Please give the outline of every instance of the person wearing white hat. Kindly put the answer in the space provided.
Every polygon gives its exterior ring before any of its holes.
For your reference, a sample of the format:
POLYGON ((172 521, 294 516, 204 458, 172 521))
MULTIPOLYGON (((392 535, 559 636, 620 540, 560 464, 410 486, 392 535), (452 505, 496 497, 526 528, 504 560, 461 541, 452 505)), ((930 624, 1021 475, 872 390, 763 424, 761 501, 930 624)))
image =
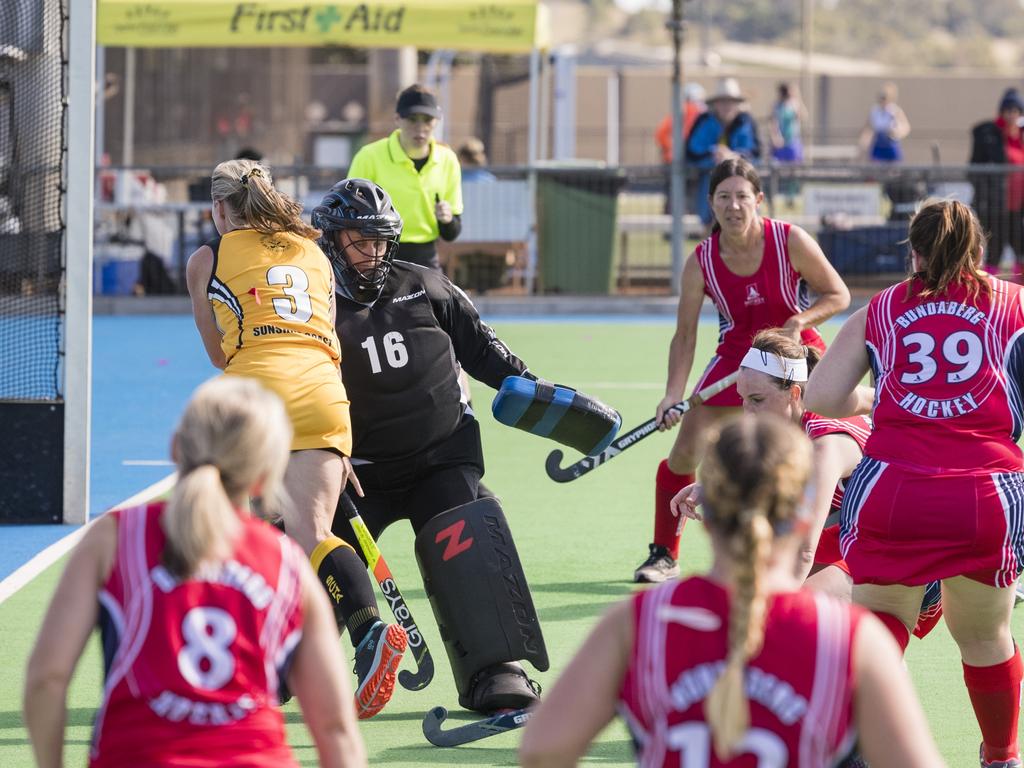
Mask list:
POLYGON ((711 169, 720 162, 731 157, 740 156, 755 162, 761 158, 761 146, 758 127, 754 119, 744 107, 746 99, 736 79, 730 76, 720 80, 714 92, 706 100, 709 110, 696 119, 686 140, 686 162, 701 170, 696 193, 697 212, 706 226, 711 224, 712 214, 708 198, 708 186, 711 169))

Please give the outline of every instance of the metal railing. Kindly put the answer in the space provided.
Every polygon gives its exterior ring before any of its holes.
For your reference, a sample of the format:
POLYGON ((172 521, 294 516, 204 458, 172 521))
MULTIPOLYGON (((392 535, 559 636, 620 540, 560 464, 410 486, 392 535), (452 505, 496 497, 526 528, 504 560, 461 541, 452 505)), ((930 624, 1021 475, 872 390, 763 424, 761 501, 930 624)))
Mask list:
MULTIPOLYGON (((536 216, 530 216, 529 169, 522 167, 491 168, 494 179, 464 181, 463 233, 454 244, 440 246, 451 277, 468 290, 576 294, 671 293, 670 217, 667 212, 668 169, 660 165, 613 168, 576 165, 536 167, 536 216)), ((919 201, 929 196, 954 197, 974 205, 999 257, 1007 247, 1017 254, 1024 250, 1024 172, 1001 166, 907 166, 849 165, 833 166, 765 165, 760 169, 765 195, 763 213, 801 226, 816 238, 826 255, 849 282, 875 283, 905 272, 907 222, 919 201)), ((165 189, 165 199, 156 199, 126 173, 103 168, 99 186, 108 198, 97 203, 96 292, 153 292, 139 274, 138 263, 146 251, 160 258, 170 278, 165 290, 184 291, 184 264, 191 251, 216 234, 209 216, 207 168, 152 168, 149 175, 165 189)), ((312 207, 345 170, 295 166, 273 169, 277 186, 312 207)), ((689 168, 685 225, 687 254, 706 233, 706 225, 694 214, 697 173, 689 168)))

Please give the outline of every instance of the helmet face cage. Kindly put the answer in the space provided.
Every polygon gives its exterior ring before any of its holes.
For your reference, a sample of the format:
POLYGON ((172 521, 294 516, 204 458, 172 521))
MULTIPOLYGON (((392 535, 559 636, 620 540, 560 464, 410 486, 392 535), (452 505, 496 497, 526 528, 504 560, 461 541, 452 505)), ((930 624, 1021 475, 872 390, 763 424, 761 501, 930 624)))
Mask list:
POLYGON ((335 185, 312 214, 312 224, 323 232, 318 244, 331 261, 339 288, 343 293, 360 302, 374 301, 379 294, 389 273, 398 246, 402 223, 386 192, 375 184, 361 179, 348 179, 335 185), (357 250, 362 255, 360 268, 355 267, 348 256, 357 250), (349 232, 348 244, 344 244, 341 233, 344 229, 349 232))
POLYGON ((329 240, 329 248, 323 248, 332 262, 338 284, 347 290, 353 298, 362 301, 375 299, 380 292, 389 273, 398 247, 398 235, 391 236, 374 232, 369 233, 353 228, 340 228, 333 230, 324 230, 325 234, 321 240, 329 240), (352 262, 350 255, 354 256, 353 251, 358 251, 366 260, 363 265, 357 268, 352 262), (351 238, 347 246, 342 243, 342 231, 347 231, 351 238))

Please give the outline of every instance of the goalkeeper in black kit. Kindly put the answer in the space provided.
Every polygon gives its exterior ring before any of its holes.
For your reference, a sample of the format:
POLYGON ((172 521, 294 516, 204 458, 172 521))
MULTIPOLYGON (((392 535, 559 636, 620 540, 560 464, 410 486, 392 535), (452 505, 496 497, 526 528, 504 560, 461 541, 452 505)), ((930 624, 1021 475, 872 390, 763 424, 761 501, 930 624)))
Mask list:
MULTIPOLYGON (((500 504, 481 484, 484 468, 479 424, 459 389, 459 370, 496 389, 507 377, 527 375, 526 367, 479 317, 469 298, 440 273, 394 258, 403 224, 384 189, 367 180, 347 178, 334 186, 312 213, 312 224, 323 232, 319 244, 333 264, 336 280, 336 326, 342 348, 342 377, 350 399, 354 441, 352 463, 366 497, 356 500, 362 518, 375 538, 394 521, 407 518, 414 529, 417 560, 451 665, 461 706, 484 713, 536 703, 539 690, 519 662, 526 660, 542 672, 548 668, 546 648, 525 576, 500 504)), ((351 543, 357 538, 340 507, 334 522, 334 534, 351 543)))

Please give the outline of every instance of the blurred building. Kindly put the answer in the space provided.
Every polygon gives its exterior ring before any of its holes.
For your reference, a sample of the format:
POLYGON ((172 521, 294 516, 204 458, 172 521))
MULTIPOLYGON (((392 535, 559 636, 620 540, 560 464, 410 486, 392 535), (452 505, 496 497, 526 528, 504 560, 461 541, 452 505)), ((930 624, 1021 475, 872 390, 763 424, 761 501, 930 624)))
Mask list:
MULTIPOLYGON (((229 49, 136 50, 133 144, 135 166, 209 166, 249 146, 259 149, 275 164, 313 163, 316 135, 339 133, 359 141, 369 137, 367 110, 370 86, 365 52, 338 49, 229 49)), ((876 65, 863 64, 856 74, 843 64, 826 60, 814 77, 813 94, 804 95, 812 110, 813 135, 805 138, 809 146, 853 147, 863 125, 864 111, 883 81, 895 80, 914 131, 904 143, 908 163, 966 163, 970 125, 990 115, 999 92, 1017 81, 985 75, 895 75, 876 65)), ((581 159, 606 160, 609 140, 608 98, 617 93, 618 160, 626 166, 659 162, 652 132, 670 104, 669 71, 663 49, 642 55, 616 50, 581 56, 575 63, 575 156, 581 159)), ((528 58, 459 55, 452 70, 445 139, 455 146, 470 135, 482 137, 493 165, 518 165, 527 162, 528 58)), ((755 62, 734 61, 717 69, 689 67, 686 76, 710 89, 723 73, 739 77, 753 114, 766 124, 778 80, 793 77, 792 66, 762 53, 771 66, 754 66, 755 62)), ((124 158, 125 50, 110 48, 106 50, 107 96, 105 102, 103 147, 115 166, 124 158)), ((547 115, 556 115, 551 79, 540 85, 548 100, 547 115)), ((550 157, 555 130, 540 141, 550 157)))

